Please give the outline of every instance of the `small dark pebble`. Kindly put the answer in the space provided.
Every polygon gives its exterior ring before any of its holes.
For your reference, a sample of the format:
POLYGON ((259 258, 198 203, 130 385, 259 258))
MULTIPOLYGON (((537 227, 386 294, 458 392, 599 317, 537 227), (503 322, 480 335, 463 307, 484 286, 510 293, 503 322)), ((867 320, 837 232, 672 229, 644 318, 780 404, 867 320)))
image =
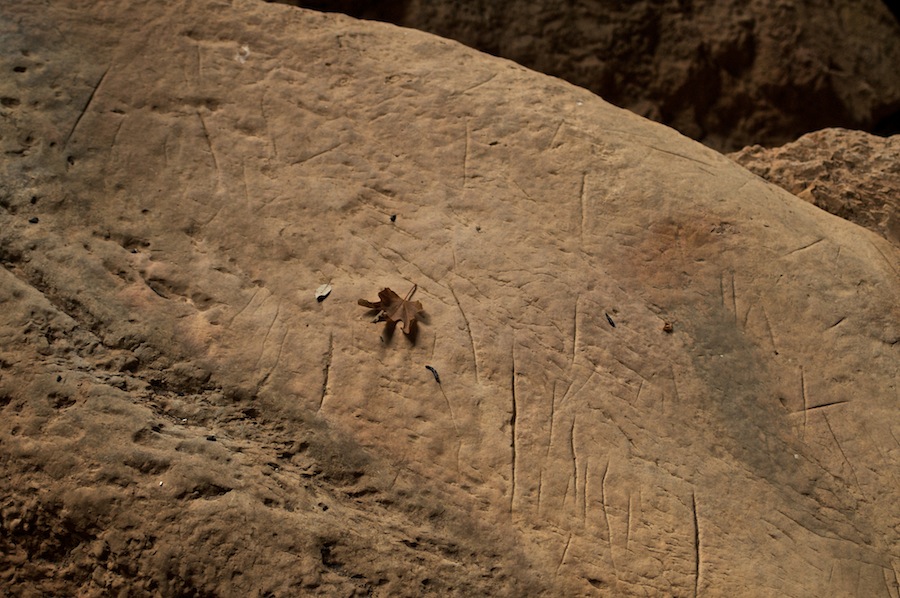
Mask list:
POLYGON ((396 214, 392 214, 390 217, 390 221, 392 222, 396 222, 397 215, 396 214))
POLYGON ((33 224, 37 224, 39 222, 39 218, 37 217, 32 217, 29 219, 29 223, 33 224))
POLYGON ((206 440, 211 441, 216 441, 217 439, 215 435, 208 435, 206 438, 206 440))

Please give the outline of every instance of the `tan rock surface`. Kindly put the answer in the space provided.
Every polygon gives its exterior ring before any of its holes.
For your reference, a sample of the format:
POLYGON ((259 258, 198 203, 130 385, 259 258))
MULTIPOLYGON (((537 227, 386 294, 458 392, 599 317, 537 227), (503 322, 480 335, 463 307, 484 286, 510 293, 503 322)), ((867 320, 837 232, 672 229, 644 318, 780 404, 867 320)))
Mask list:
POLYGON ((608 101, 668 125, 717 149, 734 151, 751 144, 780 145, 818 128, 837 127, 897 132, 900 99, 900 23, 882 0, 751 0, 636 0, 628 2, 533 0, 279 0, 321 10, 328 9, 413 27, 441 35, 588 88, 608 101))
POLYGON ((870 229, 900 246, 900 135, 884 138, 857 131, 838 129, 826 129, 805 135, 796 141, 777 148, 766 149, 760 146, 750 146, 728 156, 756 174, 831 213, 870 229))
POLYGON ((588 92, 427 34, 253 1, 126 4, 115 2, 6 3, 0 11, 3 176, 0 188, 0 462, 2 466, 0 588, 15 595, 417 595, 898 596, 898 400, 900 249, 757 178, 728 159, 667 129, 609 105, 588 92), (390 337, 357 302, 388 286, 402 294, 414 283, 426 313, 413 343, 398 331, 390 337), (325 282, 334 290, 320 303, 314 291, 325 282))

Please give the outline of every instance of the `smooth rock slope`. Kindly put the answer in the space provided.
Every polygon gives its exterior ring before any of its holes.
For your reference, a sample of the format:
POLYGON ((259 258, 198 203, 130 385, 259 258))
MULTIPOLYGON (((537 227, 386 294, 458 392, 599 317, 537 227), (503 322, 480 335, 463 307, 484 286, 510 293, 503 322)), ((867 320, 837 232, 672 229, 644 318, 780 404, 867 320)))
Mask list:
POLYGON ((333 10, 364 18, 373 18, 441 35, 590 89, 608 101, 665 124, 716 149, 734 151, 752 143, 770 146, 791 142, 804 133, 826 127, 845 127, 885 133, 898 132, 900 109, 900 24, 894 3, 877 0, 750 0, 635 0, 630 2, 529 0, 277 0, 320 10, 333 10))
POLYGON ((0 185, 0 485, 0 587, 14 595, 418 595, 898 596, 898 372, 900 368, 900 249, 862 228, 821 211, 673 131, 613 107, 586 91, 424 33, 250 1, 126 3, 7 3, 0 10, 3 173, 0 185), (402 296, 414 285, 426 312, 413 339, 389 331, 356 302, 390 286, 402 296), (334 290, 320 303, 313 293, 325 282, 334 290))

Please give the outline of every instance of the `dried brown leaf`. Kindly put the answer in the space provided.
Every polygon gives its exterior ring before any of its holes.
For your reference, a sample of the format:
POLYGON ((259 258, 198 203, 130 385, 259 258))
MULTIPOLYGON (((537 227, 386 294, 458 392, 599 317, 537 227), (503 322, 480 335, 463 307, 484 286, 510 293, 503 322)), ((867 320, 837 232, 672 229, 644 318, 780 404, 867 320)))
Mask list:
POLYGON ((423 310, 421 302, 409 300, 416 288, 415 284, 406 299, 402 298, 389 288, 385 288, 378 294, 380 301, 374 303, 364 299, 357 300, 359 305, 380 311, 388 322, 400 322, 404 332, 409 335, 418 316, 423 310))

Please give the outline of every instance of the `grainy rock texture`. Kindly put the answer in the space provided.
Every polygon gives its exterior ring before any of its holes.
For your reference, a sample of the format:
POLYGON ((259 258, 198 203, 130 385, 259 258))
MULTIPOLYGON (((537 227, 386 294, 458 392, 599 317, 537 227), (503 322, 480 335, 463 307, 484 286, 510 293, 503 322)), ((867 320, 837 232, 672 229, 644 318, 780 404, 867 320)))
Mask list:
POLYGON ((286 0, 292 4, 335 10, 433 32, 588 88, 610 102, 666 124, 717 149, 736 150, 749 144, 780 145, 812 130, 837 126, 873 130, 899 126, 900 100, 900 23, 881 0, 754 0, 750 2, 711 0, 640 0, 635 2, 526 0, 286 0))
POLYGON ((899 248, 760 179, 715 152, 561 81, 417 31, 242 0, 130 3, 98 2, 4 3, 0 9, 0 140, 3 156, 0 195, 0 589, 12 595, 296 596, 301 595, 612 596, 899 596, 897 372, 900 368, 899 248), (424 311, 414 338, 387 329, 356 303, 389 286, 402 295, 415 283, 424 311), (334 290, 320 303, 314 291, 325 282, 334 290))
POLYGON ((900 135, 884 138, 857 131, 838 129, 827 129, 806 135, 794 142, 778 148, 768 149, 758 146, 750 146, 729 156, 756 174, 831 213, 870 229, 900 246, 900 135))

